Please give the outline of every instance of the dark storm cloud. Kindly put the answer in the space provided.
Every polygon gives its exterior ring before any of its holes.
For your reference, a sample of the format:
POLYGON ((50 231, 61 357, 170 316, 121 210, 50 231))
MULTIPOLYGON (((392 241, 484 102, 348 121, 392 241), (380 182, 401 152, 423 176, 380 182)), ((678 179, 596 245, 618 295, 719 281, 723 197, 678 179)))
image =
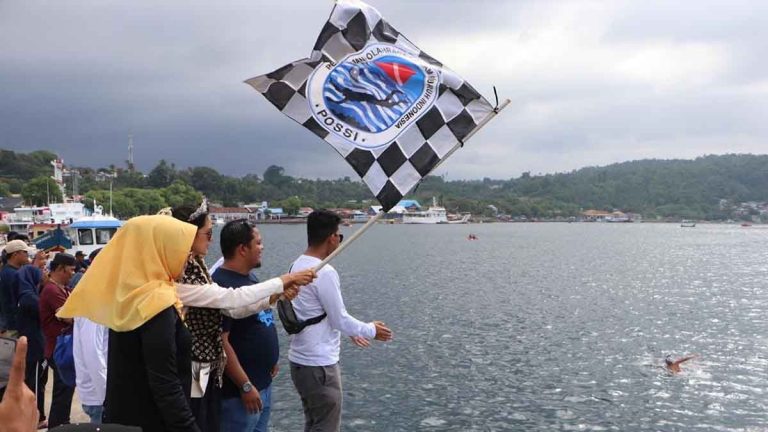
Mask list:
MULTIPOLYGON (((766 127, 759 117, 766 109, 768 82, 765 62, 767 15, 763 2, 707 2, 703 3, 635 2, 400 1, 372 2, 388 20, 422 48, 457 71, 490 97, 494 84, 513 105, 440 169, 452 178, 509 177, 524 171, 550 172, 644 157, 693 157, 706 153, 765 152, 766 127)), ((18 150, 50 149, 60 153, 69 164, 97 166, 122 163, 126 157, 127 135, 133 132, 138 166, 147 171, 162 157, 181 166, 210 165, 229 175, 260 173, 271 164, 283 165, 290 174, 309 178, 355 175, 330 147, 283 116, 242 81, 307 55, 332 6, 330 1, 271 2, 131 1, 26 1, 0 3, 0 147, 18 150)))

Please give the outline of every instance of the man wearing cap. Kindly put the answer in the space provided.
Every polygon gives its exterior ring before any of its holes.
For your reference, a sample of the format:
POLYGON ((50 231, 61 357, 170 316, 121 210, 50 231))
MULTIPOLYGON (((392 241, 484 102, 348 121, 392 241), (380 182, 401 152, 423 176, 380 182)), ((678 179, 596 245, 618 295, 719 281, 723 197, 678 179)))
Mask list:
MULTIPOLYGON (((6 236, 6 242, 10 242, 14 240, 19 240, 23 241, 28 244, 29 243, 29 239, 27 235, 21 234, 15 231, 10 231, 6 236)), ((7 262, 7 253, 4 248, 2 251, 2 265, 5 265, 7 262)))
POLYGON ((59 309, 63 306, 70 294, 68 285, 74 273, 76 261, 72 254, 60 253, 55 256, 50 265, 50 271, 49 280, 44 286, 40 294, 40 303, 39 308, 41 325, 45 341, 44 354, 48 364, 52 367, 54 381, 51 406, 48 418, 48 427, 53 428, 59 425, 69 423, 74 388, 67 385, 62 379, 57 366, 53 358, 57 336, 71 331, 73 323, 71 319, 61 319, 55 316, 59 309))
MULTIPOLYGON (((10 242, 17 239, 19 235, 19 233, 15 231, 11 231, 6 234, 6 243, 10 242)), ((5 249, 4 247, 0 253, 3 267, 7 262, 7 253, 5 249)))
POLYGON ((75 272, 79 273, 84 272, 88 268, 89 264, 89 263, 85 261, 85 256, 84 252, 78 250, 75 254, 76 263, 75 266, 75 272))
POLYGON ((0 330, 14 331, 17 330, 16 323, 16 306, 12 300, 12 291, 18 269, 22 266, 29 263, 29 247, 23 240, 12 240, 6 244, 4 251, 5 251, 7 261, 0 273, 0 330))

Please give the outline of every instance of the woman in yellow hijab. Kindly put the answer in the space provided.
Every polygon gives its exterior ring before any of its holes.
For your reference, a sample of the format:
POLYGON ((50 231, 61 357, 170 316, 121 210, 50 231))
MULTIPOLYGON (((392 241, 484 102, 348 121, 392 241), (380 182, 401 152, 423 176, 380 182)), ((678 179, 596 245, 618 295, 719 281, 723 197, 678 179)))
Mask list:
MULTIPOLYGON (((110 328, 106 399, 104 403, 104 422, 138 426, 146 432, 172 430, 199 431, 189 406, 191 382, 191 337, 181 318, 182 305, 175 282, 182 273, 196 238, 201 234, 196 226, 167 216, 141 216, 129 220, 102 250, 57 315, 61 318, 84 317, 110 328)), ((257 303, 274 294, 280 294, 285 289, 308 284, 315 276, 313 271, 285 275, 262 283, 234 290, 219 287, 214 284, 194 287, 195 296, 188 296, 188 305, 214 308, 231 309, 257 303)))

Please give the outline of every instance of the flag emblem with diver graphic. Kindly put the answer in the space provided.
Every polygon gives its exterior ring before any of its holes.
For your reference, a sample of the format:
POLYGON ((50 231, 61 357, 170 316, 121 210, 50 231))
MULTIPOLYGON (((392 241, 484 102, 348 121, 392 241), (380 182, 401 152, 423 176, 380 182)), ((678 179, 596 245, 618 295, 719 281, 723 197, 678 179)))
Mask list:
POLYGON ((321 31, 310 57, 287 65, 271 73, 253 78, 246 81, 286 115, 301 124, 333 146, 350 164, 372 191, 385 211, 389 210, 423 178, 427 175, 486 118, 493 114, 494 108, 470 85, 452 71, 422 51, 384 20, 376 9, 358 0, 338 0, 329 19, 321 31))
POLYGON ((349 55, 335 66, 317 69, 310 77, 307 84, 307 96, 315 120, 331 132, 350 141, 360 148, 373 149, 389 144, 432 106, 437 97, 440 78, 439 70, 421 63, 416 55, 394 46, 382 44, 372 44, 362 51, 349 55))

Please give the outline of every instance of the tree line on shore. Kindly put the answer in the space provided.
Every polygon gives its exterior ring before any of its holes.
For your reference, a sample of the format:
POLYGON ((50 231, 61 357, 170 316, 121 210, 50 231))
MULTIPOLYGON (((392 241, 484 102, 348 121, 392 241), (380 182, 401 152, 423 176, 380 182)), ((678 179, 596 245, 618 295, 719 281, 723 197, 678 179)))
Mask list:
MULTIPOLYGON (((451 212, 466 212, 488 216, 507 215, 542 219, 577 216, 586 209, 613 210, 642 214, 645 219, 670 218, 721 220, 733 218, 733 205, 747 201, 768 202, 768 155, 729 155, 705 156, 690 160, 644 160, 619 163, 601 167, 588 167, 566 173, 532 175, 527 172, 514 179, 448 180, 438 176, 428 176, 410 196, 425 204, 435 197, 451 212)), ((155 212, 161 208, 199 200, 201 194, 225 206, 236 206, 246 203, 268 201, 271 207, 281 207, 290 215, 301 207, 350 208, 364 209, 376 203, 367 187, 360 181, 346 177, 332 180, 296 178, 288 175, 281 166, 271 165, 261 175, 251 174, 240 177, 229 176, 209 167, 178 168, 172 163, 161 159, 148 173, 112 166, 103 168, 67 167, 79 174, 66 177, 68 195, 76 185, 78 194, 85 196, 87 205, 91 205, 94 198, 100 203, 108 203, 110 182, 113 189, 112 205, 115 214, 123 218, 155 212)), ((20 193, 29 205, 61 201, 61 196, 50 177, 52 161, 57 155, 46 151, 23 153, 0 149, 0 196, 20 193)))

